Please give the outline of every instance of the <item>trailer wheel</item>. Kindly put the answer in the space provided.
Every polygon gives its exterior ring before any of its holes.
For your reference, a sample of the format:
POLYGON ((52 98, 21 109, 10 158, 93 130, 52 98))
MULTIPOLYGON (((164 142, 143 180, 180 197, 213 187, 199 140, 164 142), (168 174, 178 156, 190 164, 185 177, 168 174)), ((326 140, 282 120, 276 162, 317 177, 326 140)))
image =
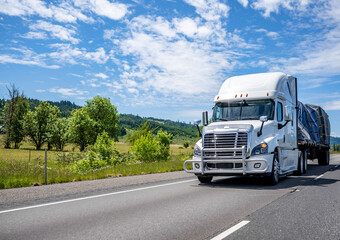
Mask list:
POLYGON ((301 176, 304 172, 304 155, 302 151, 299 151, 298 156, 298 164, 297 169, 298 170, 294 171, 294 175, 301 176))
POLYGON ((321 150, 320 152, 319 150, 318 157, 318 165, 329 165, 329 161, 330 157, 329 150, 321 150))
POLYGON ((212 181, 213 177, 214 176, 197 176, 198 180, 202 183, 210 183, 212 181))
POLYGON ((267 180, 267 183, 271 185, 277 185, 279 181, 279 177, 280 165, 279 161, 278 154, 277 152, 274 152, 273 162, 272 167, 272 171, 270 175, 267 180))

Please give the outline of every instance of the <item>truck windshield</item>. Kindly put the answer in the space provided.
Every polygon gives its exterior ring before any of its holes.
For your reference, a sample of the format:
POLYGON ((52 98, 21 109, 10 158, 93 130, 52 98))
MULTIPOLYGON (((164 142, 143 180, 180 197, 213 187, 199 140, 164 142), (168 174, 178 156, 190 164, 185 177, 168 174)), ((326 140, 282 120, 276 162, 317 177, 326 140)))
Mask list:
POLYGON ((269 121, 274 119, 274 102, 271 100, 257 100, 247 101, 243 100, 238 102, 227 102, 223 103, 221 102, 216 104, 214 108, 212 121, 216 122, 217 121, 225 121, 246 120, 259 120, 261 116, 267 116, 269 121))

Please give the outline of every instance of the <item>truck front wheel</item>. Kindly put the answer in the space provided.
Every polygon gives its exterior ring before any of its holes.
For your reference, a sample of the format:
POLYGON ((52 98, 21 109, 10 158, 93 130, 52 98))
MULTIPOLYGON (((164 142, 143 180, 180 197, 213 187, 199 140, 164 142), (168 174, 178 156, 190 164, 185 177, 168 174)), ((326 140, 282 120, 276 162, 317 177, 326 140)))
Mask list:
POLYGON ((197 176, 198 180, 202 183, 210 183, 212 181, 213 177, 214 176, 197 176))
POLYGON ((294 175, 301 176, 304 172, 304 164, 305 166, 304 159, 304 153, 303 151, 299 151, 298 156, 298 160, 297 169, 298 170, 294 171, 294 175))
POLYGON ((279 177, 280 165, 278 157, 278 153, 276 151, 274 154, 272 168, 272 173, 271 171, 270 175, 267 180, 267 183, 271 185, 277 185, 279 181, 279 177))

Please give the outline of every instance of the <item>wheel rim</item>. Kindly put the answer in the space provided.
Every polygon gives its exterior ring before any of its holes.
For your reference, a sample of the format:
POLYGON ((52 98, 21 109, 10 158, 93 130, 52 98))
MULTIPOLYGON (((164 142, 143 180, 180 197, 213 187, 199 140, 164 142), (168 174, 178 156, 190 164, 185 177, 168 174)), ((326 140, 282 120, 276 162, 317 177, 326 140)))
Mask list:
POLYGON ((274 162, 273 173, 274 171, 274 178, 276 182, 279 180, 279 170, 280 166, 278 161, 277 158, 278 157, 275 157, 274 162))

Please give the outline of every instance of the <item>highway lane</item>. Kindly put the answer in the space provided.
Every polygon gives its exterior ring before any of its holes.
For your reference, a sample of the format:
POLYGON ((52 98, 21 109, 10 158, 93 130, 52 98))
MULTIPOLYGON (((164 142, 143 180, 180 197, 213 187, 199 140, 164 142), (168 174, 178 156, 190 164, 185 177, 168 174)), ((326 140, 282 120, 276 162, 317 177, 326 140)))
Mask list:
MULTIPOLYGON (((310 163, 307 175, 299 177, 292 176, 282 179, 278 186, 264 186, 259 179, 238 177, 216 178, 212 184, 201 184, 192 177, 186 179, 157 182, 135 186, 127 186, 99 192, 100 196, 93 192, 89 198, 73 199, 65 199, 57 204, 40 201, 45 204, 39 207, 25 209, 9 212, 0 211, 0 239, 210 239, 228 229, 242 220, 250 220, 250 223, 229 236, 239 240, 246 236, 252 236, 247 239, 256 239, 257 233, 260 238, 273 237, 273 235, 264 235, 258 230, 270 223, 275 223, 275 231, 282 231, 282 236, 293 228, 299 229, 295 224, 291 224, 289 228, 284 228, 279 220, 271 222, 272 215, 265 214, 271 206, 275 206, 278 214, 286 211, 303 213, 308 211, 295 211, 305 205, 301 204, 287 204, 286 198, 305 192, 304 199, 311 192, 317 196, 326 195, 328 190, 337 191, 340 183, 336 180, 324 184, 320 187, 317 182, 327 178, 330 173, 335 180, 339 173, 335 166, 340 164, 340 156, 332 156, 331 166, 318 166, 310 163), (313 180, 322 174, 324 175, 319 180, 313 180), (262 220, 268 218, 268 222, 262 220)), ((312 204, 313 209, 322 206, 318 213, 322 212, 325 205, 312 204)), ((329 200, 336 208, 340 203, 329 200)), ((327 211, 327 215, 333 220, 332 213, 327 211)), ((312 226, 318 234, 317 224, 312 226)), ((323 198, 317 197, 318 202, 323 198)), ((325 236, 325 232, 319 231, 325 236)), ((7 205, 7 209, 12 209, 7 205)), ((325 215, 323 219, 328 219, 325 215)))

